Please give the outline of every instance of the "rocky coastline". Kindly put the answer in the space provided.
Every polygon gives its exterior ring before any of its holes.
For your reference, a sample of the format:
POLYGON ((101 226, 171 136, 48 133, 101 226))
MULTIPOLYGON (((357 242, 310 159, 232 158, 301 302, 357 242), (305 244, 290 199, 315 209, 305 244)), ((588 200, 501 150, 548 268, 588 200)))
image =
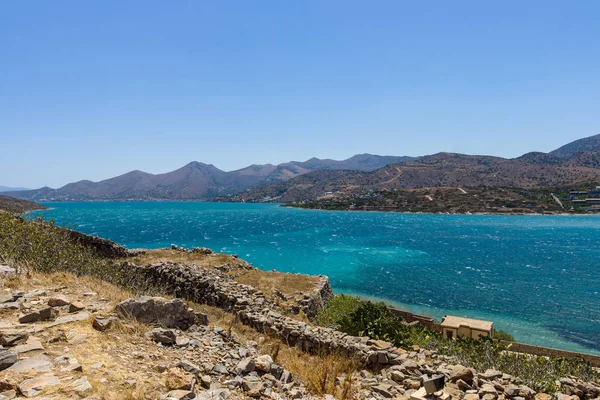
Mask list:
MULTIPOLYGON (((311 321, 334 294, 326 277, 309 280, 305 290, 288 294, 276 288, 269 293, 238 280, 246 273, 263 273, 237 257, 230 257, 228 262, 214 264, 164 260, 148 263, 143 261, 144 251, 131 252, 111 242, 89 237, 90 246, 103 250, 98 253, 113 263, 113 273, 104 284, 97 280, 81 288, 82 277, 61 282, 65 277, 40 275, 28 278, 21 276, 9 265, 0 267, 0 316, 0 400, 33 398, 44 399, 84 399, 91 400, 127 398, 194 399, 331 399, 478 400, 578 400, 597 399, 600 395, 600 382, 567 375, 556 381, 555 389, 547 393, 534 391, 518 377, 490 369, 477 370, 463 366, 454 358, 420 347, 400 348, 386 341, 348 335, 337 330, 316 325, 311 321), (335 357, 334 365, 352 360, 353 368, 341 373, 323 372, 324 380, 320 385, 303 376, 288 360, 279 361, 277 355, 282 347, 293 352, 293 358, 314 357, 313 368, 318 370, 328 357, 335 357), (152 386, 151 397, 139 395, 143 384, 152 386), (108 295, 101 296, 89 287, 103 288, 112 287, 108 295), (109 383, 118 394, 116 398, 104 389, 109 383), (139 393, 133 397, 120 397, 123 393, 139 393), (118 287, 127 289, 115 296, 118 287)), ((170 259, 199 255, 222 260, 208 249, 186 249, 172 246, 170 259)), ((79 237, 77 241, 87 243, 88 239, 79 237)))

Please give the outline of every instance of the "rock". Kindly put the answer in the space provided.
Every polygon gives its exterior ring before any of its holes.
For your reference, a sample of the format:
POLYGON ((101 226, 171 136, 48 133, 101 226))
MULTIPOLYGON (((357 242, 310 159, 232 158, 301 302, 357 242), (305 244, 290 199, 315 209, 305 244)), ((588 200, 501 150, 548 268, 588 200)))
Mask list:
POLYGON ((181 360, 178 364, 177 366, 182 369, 186 371, 195 375, 198 375, 201 371, 200 367, 186 360, 181 360))
POLYGON ((428 399, 426 391, 427 390, 423 387, 417 391, 411 394, 410 396, 410 400, 426 400, 428 399))
POLYGON ((213 373, 220 374, 228 374, 228 371, 226 367, 222 364, 215 364, 211 370, 213 373))
POLYGON ((59 307, 66 306, 71 304, 69 300, 69 299, 64 296, 60 295, 56 296, 54 296, 49 299, 47 303, 50 307, 59 307))
POLYGON ((169 329, 159 328, 155 328, 150 330, 147 334, 151 339, 164 345, 172 345, 176 343, 176 334, 173 330, 169 329))
POLYGON ((13 348, 16 353, 21 354, 27 353, 33 351, 44 350, 44 346, 42 345, 40 340, 34 337, 29 337, 26 343, 24 344, 18 345, 13 348))
POLYGON ((510 384, 506 386, 504 390, 505 395, 509 397, 515 397, 519 395, 520 387, 513 384, 510 384))
POLYGON ((499 371, 492 369, 488 369, 483 373, 478 375, 482 378, 488 380, 492 380, 503 377, 503 373, 499 371))
POLYGON ((522 387, 521 385, 519 392, 519 396, 524 397, 524 398, 529 400, 533 399, 537 392, 527 386, 523 385, 522 387))
POLYGON ((200 383, 203 388, 208 389, 210 388, 212 382, 212 378, 208 375, 202 375, 200 378, 200 383))
POLYGON ((480 400, 479 394, 475 393, 468 393, 464 395, 463 399, 466 400, 480 400))
POLYGON ((69 306, 69 313, 72 313, 84 310, 85 309, 85 305, 83 303, 75 301, 76 302, 72 302, 69 306))
POLYGON ((271 371, 271 367, 273 363, 273 358, 269 355, 262 355, 258 357, 254 360, 256 370, 269 373, 271 371))
POLYGON ((10 346, 15 346, 26 341, 29 337, 29 333, 27 331, 19 329, 8 329, 4 330, 0 330, 0 345, 5 346, 12 347, 10 346))
POLYGON ((24 315, 19 320, 20 323, 29 323, 54 319, 59 315, 59 311, 49 307, 39 311, 24 315))
POLYGON ((246 394, 251 397, 260 397, 262 391, 264 387, 264 383, 262 381, 259 377, 250 375, 244 378, 242 382, 242 388, 246 394))
POLYGON ((7 369, 19 373, 25 373, 30 371, 43 372, 48 372, 51 370, 52 364, 46 356, 41 355, 20 360, 7 369))
POLYGON ((10 367, 15 364, 18 360, 17 352, 13 350, 8 349, 0 348, 0 371, 2 371, 10 367))
POLYGON ((423 380, 423 386, 425 387, 427 394, 432 394, 441 390, 444 388, 445 380, 445 376, 443 375, 438 375, 436 376, 431 377, 433 378, 423 380))
POLYGON ((471 385, 473 382, 474 375, 472 370, 468 368, 461 365, 455 365, 450 372, 450 381, 455 382, 461 379, 468 384, 471 385))
POLYGON ((492 394, 495 398, 497 395, 497 391, 493 385, 489 384, 485 383, 487 384, 483 384, 479 390, 479 394, 481 395, 492 394))
POLYGON ((53 375, 47 374, 49 375, 43 375, 33 378, 27 379, 20 383, 18 387, 19 392, 26 397, 32 397, 36 396, 45 388, 51 386, 56 386, 61 384, 60 379, 53 375))
POLYGON ((204 392, 200 392, 197 396, 195 400, 225 400, 229 399, 230 395, 229 391, 226 389, 215 389, 213 390, 208 390, 204 392))
POLYGON ((11 267, 7 265, 0 265, 0 277, 2 277, 8 279, 13 277, 16 276, 16 269, 11 267))
POLYGON ((73 390, 79 394, 82 395, 87 394, 85 393, 90 392, 94 389, 93 388, 88 379, 86 376, 82 376, 74 381, 72 384, 73 386, 73 390))
POLYGON ((406 360, 400 365, 399 370, 404 373, 412 373, 419 370, 419 365, 415 362, 411 360, 406 360))
POLYGON ((421 386, 421 382, 420 380, 412 379, 405 379, 403 383, 405 388, 408 389, 419 389, 421 386))
POLYGON ((93 328, 101 332, 103 332, 107 330, 112 326, 113 322, 112 318, 108 318, 97 316, 95 316, 92 324, 93 328))
POLYGON ((56 318, 57 319, 48 326, 48 328, 52 327, 65 324, 81 321, 89 319, 90 315, 88 312, 79 312, 79 313, 68 315, 63 316, 56 318))
POLYGON ((65 355, 54 358, 54 365, 61 367, 61 372, 69 372, 73 371, 82 372, 83 369, 81 365, 75 357, 71 355, 65 355))
POLYGON ((374 386, 370 389, 376 393, 377 393, 385 398, 392 398, 395 396, 388 390, 390 389, 390 385, 385 385, 382 384, 374 386))
POLYGON ((548 394, 539 392, 535 396, 535 400, 552 400, 552 396, 548 394))
POLYGON ((188 390, 172 390, 174 391, 170 391, 167 395, 166 400, 189 400, 196 399, 196 395, 192 392, 188 390))
POLYGON ((0 305, 0 309, 17 310, 18 310, 21 308, 21 304, 22 303, 14 301, 16 302, 11 302, 1 303, 0 305))
POLYGON ((185 330, 196 323, 196 317, 193 311, 189 309, 181 299, 175 299, 168 301, 159 297, 142 296, 138 299, 129 299, 119 303, 116 307, 116 311, 123 316, 133 318, 142 323, 149 324, 157 324, 169 328, 178 328, 185 330))
POLYGON ((237 375, 244 375, 249 374, 249 373, 254 371, 255 367, 255 362, 251 358, 247 358, 240 361, 233 370, 233 373, 237 375))
POLYGON ((197 325, 208 326, 209 322, 208 315, 200 312, 196 312, 195 315, 196 323, 197 325))
POLYGON ((168 390, 190 390, 191 388, 192 380, 191 376, 187 374, 179 368, 171 368, 165 372, 165 384, 168 390))

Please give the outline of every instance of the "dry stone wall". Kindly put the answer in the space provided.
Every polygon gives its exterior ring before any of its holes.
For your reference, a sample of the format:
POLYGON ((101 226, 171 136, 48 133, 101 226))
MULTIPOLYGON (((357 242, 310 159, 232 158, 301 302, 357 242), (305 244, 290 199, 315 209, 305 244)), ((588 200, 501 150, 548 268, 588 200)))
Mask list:
MULTIPOLYGON (((317 326, 286 317, 283 310, 265 297, 263 293, 253 287, 236 282, 224 272, 199 266, 167 262, 145 266, 139 266, 129 262, 121 264, 119 278, 124 283, 130 279, 156 288, 161 291, 195 302, 215 306, 236 314, 244 324, 251 326, 260 332, 280 337, 287 343, 309 352, 342 352, 368 366, 385 366, 401 364, 400 356, 404 351, 396 348, 389 343, 370 339, 366 337, 353 337, 332 329, 317 326)), ((309 298, 302 307, 307 315, 315 314, 327 299, 333 294, 327 278, 323 277, 314 295, 309 298)))

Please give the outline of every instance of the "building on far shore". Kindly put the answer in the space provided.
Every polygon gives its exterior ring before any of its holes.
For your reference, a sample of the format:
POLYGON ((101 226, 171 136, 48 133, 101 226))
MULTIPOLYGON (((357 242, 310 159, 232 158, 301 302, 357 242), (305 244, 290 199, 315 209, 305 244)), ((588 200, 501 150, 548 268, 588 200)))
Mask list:
POLYGON ((493 322, 473 319, 451 316, 444 316, 440 325, 442 329, 442 334, 447 338, 452 339, 462 335, 470 338, 477 339, 481 336, 493 338, 494 329, 493 322))

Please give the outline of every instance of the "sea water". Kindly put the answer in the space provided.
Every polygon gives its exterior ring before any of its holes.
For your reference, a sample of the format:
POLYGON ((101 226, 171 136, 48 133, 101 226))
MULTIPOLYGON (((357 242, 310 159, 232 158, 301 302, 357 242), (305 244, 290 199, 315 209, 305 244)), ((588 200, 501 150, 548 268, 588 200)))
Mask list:
POLYGON ((91 203, 47 203, 53 209, 32 213, 42 215, 86 233, 110 239, 131 248, 161 248, 174 244, 187 247, 199 246, 236 254, 261 269, 299 273, 328 275, 335 291, 384 301, 406 310, 438 318, 446 314, 491 320, 497 328, 513 334, 518 341, 549 347, 600 354, 600 216, 522 216, 444 215, 325 211, 284 208, 271 204, 206 203, 198 202, 95 202, 91 203))

